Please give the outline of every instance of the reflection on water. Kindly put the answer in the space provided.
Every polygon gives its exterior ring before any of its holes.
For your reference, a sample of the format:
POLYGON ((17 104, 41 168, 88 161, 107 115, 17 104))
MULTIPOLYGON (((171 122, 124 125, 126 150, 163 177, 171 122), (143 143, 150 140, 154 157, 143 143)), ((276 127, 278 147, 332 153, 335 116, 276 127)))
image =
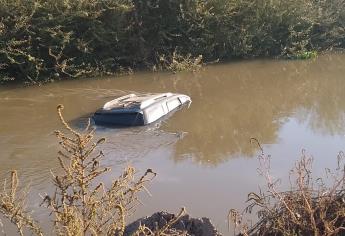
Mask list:
MULTIPOLYGON (((104 136, 108 139, 104 147, 107 159, 105 164, 118 168, 118 164, 130 162, 143 169, 151 167, 160 172, 157 183, 152 185, 153 200, 146 199, 150 210, 157 210, 164 206, 174 210, 182 204, 198 215, 210 215, 219 225, 226 213, 220 214, 229 203, 238 204, 256 184, 255 159, 248 158, 256 156, 257 148, 249 143, 250 137, 256 137, 270 153, 277 154, 279 162, 286 164, 276 167, 283 172, 301 147, 311 147, 319 155, 323 149, 335 154, 343 140, 341 135, 345 130, 345 54, 322 55, 315 60, 301 61, 258 60, 208 66, 205 70, 197 74, 187 73, 176 74, 147 72, 125 77, 71 81, 49 84, 41 87, 19 88, 0 88, 0 148, 1 152, 0 179, 11 169, 18 169, 25 180, 30 180, 37 191, 44 190, 49 182, 50 170, 57 168, 56 155, 57 146, 53 131, 61 128, 56 115, 56 105, 62 103, 65 107, 65 116, 75 127, 80 128, 95 110, 114 97, 130 92, 175 92, 188 94, 194 100, 190 108, 179 111, 171 117, 159 123, 144 127, 137 127, 126 129, 114 129, 97 127, 97 136, 104 136), (214 192, 220 197, 212 208, 208 208, 208 201, 214 197, 214 192), (159 200, 159 196, 164 199, 175 196, 174 200, 167 201, 159 200), (183 192, 184 199, 176 197, 183 192), (295 140, 301 141, 303 146, 299 146, 295 140), (253 170, 244 174, 243 169, 253 170), (223 187, 226 182, 231 188, 223 187)), ((144 210, 137 214, 151 213, 144 210)), ((320 162, 327 165, 327 161, 320 162)))
POLYGON ((177 144, 176 151, 176 159, 182 158, 186 156, 180 154, 192 153, 198 161, 216 164, 233 156, 252 156, 256 151, 249 141, 250 137, 256 137, 263 143, 276 143, 279 129, 286 119, 292 116, 298 117, 301 122, 308 121, 310 128, 316 132, 335 134, 344 133, 345 96, 344 92, 345 86, 343 79, 345 69, 344 54, 335 56, 324 56, 315 61, 300 61, 296 62, 268 61, 252 62, 214 66, 208 69, 198 77, 190 80, 182 79, 175 86, 178 90, 188 91, 194 100, 188 115, 180 114, 168 124, 168 129, 172 130, 181 129, 188 133, 185 139, 177 144), (195 88, 189 91, 188 88, 195 88))

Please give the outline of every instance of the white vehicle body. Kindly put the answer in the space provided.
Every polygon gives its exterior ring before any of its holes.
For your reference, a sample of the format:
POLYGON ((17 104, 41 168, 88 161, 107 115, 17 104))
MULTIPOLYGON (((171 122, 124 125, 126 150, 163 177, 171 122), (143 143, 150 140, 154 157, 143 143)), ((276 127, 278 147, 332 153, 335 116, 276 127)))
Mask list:
POLYGON ((146 125, 156 121, 161 118, 180 107, 186 104, 190 104, 192 99, 188 96, 183 94, 167 93, 161 93, 159 94, 147 94, 143 95, 129 94, 115 99, 105 103, 103 107, 95 113, 94 118, 96 124, 104 124, 125 126, 142 125, 146 125))

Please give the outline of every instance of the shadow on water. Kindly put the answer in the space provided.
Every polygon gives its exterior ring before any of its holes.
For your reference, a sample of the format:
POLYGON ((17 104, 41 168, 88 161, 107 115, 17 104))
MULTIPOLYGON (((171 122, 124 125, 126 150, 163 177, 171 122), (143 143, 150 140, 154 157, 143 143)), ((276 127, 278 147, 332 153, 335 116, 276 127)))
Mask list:
POLYGON ((152 151, 161 148, 161 147, 174 145, 178 140, 182 140, 186 134, 185 132, 179 131, 172 132, 163 130, 161 126, 165 126, 178 110, 186 109, 186 107, 181 107, 169 113, 155 122, 151 124, 143 126, 127 126, 105 125, 96 125, 92 118, 93 113, 87 113, 69 121, 69 124, 74 128, 81 131, 85 129, 90 121, 90 128, 94 128, 95 130, 96 137, 106 137, 107 141, 104 145, 104 149, 103 152, 108 156, 112 157, 116 154, 116 159, 108 158, 110 164, 112 159, 116 162, 130 161, 134 161, 143 157, 152 151))
POLYGON ((257 187, 256 160, 252 158, 258 153, 257 146, 250 144, 250 137, 256 137, 270 154, 274 155, 278 169, 276 173, 285 172, 300 149, 301 145, 312 147, 311 152, 327 158, 319 158, 316 162, 323 168, 330 162, 328 157, 338 152, 341 147, 345 130, 345 54, 321 55, 317 60, 300 61, 258 60, 215 65, 209 66, 199 73, 181 73, 177 74, 161 73, 140 73, 126 77, 68 81, 36 87, 13 89, 0 88, 0 147, 1 151, 0 179, 12 169, 17 169, 25 182, 30 182, 43 193, 49 185, 51 174, 59 165, 56 158, 58 146, 53 131, 63 128, 56 115, 56 105, 61 104, 65 105, 64 116, 75 128, 84 129, 87 121, 98 108, 111 99, 133 91, 142 93, 151 92, 176 92, 189 95, 193 101, 189 109, 183 109, 157 123, 145 127, 115 128, 96 126, 95 138, 106 137, 107 141, 101 146, 105 155, 104 164, 112 167, 114 177, 122 166, 117 164, 134 163, 139 169, 154 168, 160 175, 152 186, 153 198, 144 200, 149 210, 139 213, 145 215, 167 207, 175 211, 180 205, 186 205, 194 215, 209 216, 222 223, 226 214, 223 206, 231 204, 241 205, 246 194, 257 187))
POLYGON ((184 109, 156 123, 146 127, 133 127, 128 129, 96 127, 96 135, 108 137, 110 144, 106 146, 110 151, 123 153, 123 158, 128 151, 130 156, 142 156, 160 145, 174 144, 172 158, 176 161, 181 161, 192 157, 196 162, 206 165, 217 165, 234 157, 253 157, 257 152, 257 148, 248 141, 254 136, 264 144, 273 144, 279 142, 280 128, 292 118, 296 119, 301 123, 306 122, 309 129, 316 133, 336 135, 345 132, 345 84, 342 79, 345 72, 344 54, 337 55, 323 55, 315 60, 299 61, 259 60, 207 66, 205 70, 195 74, 189 73, 170 74, 166 73, 144 73, 118 78, 108 78, 96 80, 70 81, 29 88, 13 90, 0 89, 0 121, 2 125, 0 131, 3 165, 0 169, 8 169, 15 166, 24 168, 34 166, 38 163, 46 169, 54 167, 56 163, 49 161, 41 162, 55 153, 56 141, 52 133, 56 129, 62 128, 56 116, 56 104, 64 104, 65 108, 64 112, 66 119, 71 121, 73 126, 83 130, 88 119, 98 108, 111 99, 133 91, 141 93, 152 92, 177 92, 189 95, 193 101, 190 109, 184 109), (25 113, 25 119, 17 115, 25 113), (30 155, 30 159, 24 158, 30 155))
POLYGON ((180 114, 167 126, 167 130, 181 129, 188 133, 185 139, 176 145, 176 160, 182 159, 194 156, 199 163, 217 164, 235 156, 255 156, 258 150, 249 141, 251 137, 255 137, 265 144, 272 144, 278 141, 280 128, 293 117, 302 123, 307 122, 310 129, 314 132, 334 135, 344 133, 345 115, 345 84, 342 79, 345 72, 345 64, 342 56, 332 56, 324 55, 316 60, 300 61, 263 61, 259 63, 241 63, 237 65, 221 65, 208 68, 195 79, 178 78, 175 86, 177 90, 187 91, 194 87, 189 93, 194 101, 190 111, 184 115, 180 114))

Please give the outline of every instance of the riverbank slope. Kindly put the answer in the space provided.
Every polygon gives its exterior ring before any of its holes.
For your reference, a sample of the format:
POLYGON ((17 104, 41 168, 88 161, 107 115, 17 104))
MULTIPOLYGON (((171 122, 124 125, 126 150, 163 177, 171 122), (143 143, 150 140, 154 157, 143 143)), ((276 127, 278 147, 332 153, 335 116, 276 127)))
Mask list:
POLYGON ((276 0, 269 1, 257 0, 213 0, 209 1, 189 0, 147 0, 77 0, 73 1, 59 0, 0 0, 0 83, 13 82, 35 84, 55 80, 90 76, 100 74, 126 73, 139 68, 153 69, 180 68, 178 67, 168 67, 173 63, 185 62, 187 66, 203 62, 263 56, 293 58, 306 58, 315 56, 315 52, 338 47, 343 48, 345 44, 344 34, 345 28, 345 12, 344 1, 338 0, 317 1, 313 0, 294 0, 290 1, 276 0))

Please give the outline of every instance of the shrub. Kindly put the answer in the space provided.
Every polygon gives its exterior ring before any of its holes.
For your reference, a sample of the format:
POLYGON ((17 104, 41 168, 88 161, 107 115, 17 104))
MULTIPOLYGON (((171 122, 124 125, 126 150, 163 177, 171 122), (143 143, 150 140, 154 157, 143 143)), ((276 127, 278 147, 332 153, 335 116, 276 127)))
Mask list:
POLYGON ((175 52, 187 61, 191 58, 197 58, 202 55, 204 62, 263 56, 295 58, 308 58, 307 53, 345 46, 344 34, 345 30, 345 0, 293 0, 289 1, 277 0, 148 0, 33 0, 0 0, 0 82, 18 81, 31 84, 67 78, 74 78, 99 74, 111 74, 121 71, 154 67, 159 68, 163 54, 168 61, 173 58, 175 52))

